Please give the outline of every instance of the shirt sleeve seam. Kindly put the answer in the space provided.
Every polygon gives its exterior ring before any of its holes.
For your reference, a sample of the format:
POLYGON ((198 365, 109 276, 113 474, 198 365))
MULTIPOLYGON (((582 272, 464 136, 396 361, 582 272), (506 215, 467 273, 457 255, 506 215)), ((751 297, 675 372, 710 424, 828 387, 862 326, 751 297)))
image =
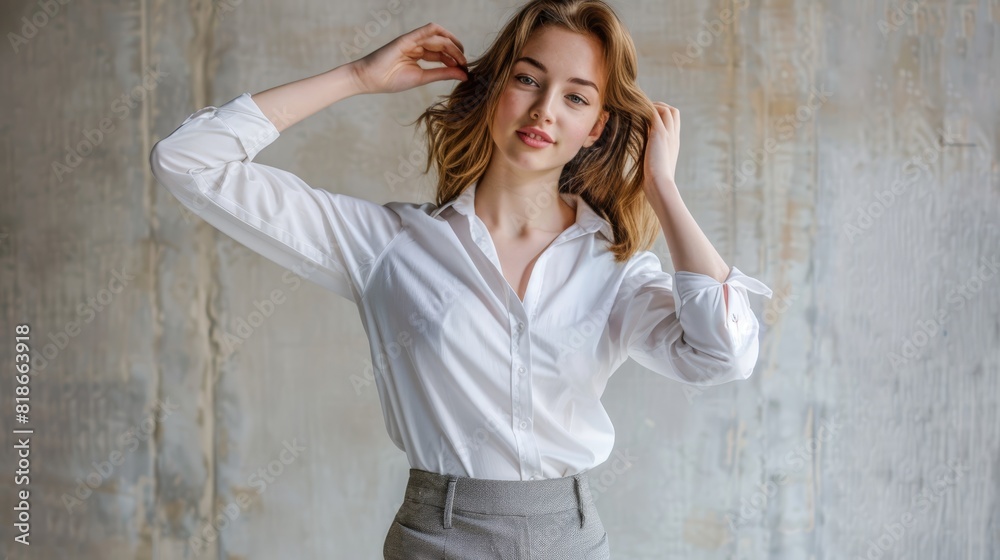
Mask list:
MULTIPOLYGON (((236 201, 208 188, 204 188, 201 182, 205 179, 199 173, 192 176, 199 185, 198 190, 204 195, 214 200, 220 199, 227 202, 231 208, 221 205, 217 206, 247 226, 262 232, 283 245, 292 249, 301 255, 307 255, 305 249, 322 257, 321 263, 329 270, 339 273, 336 261, 332 256, 319 247, 303 241, 288 231, 274 225, 263 218, 249 211, 236 201), (251 222, 248 217, 259 223, 263 227, 255 227, 251 222), (234 209, 240 211, 234 213, 234 209)), ((352 281, 348 273, 348 281, 352 281)))
POLYGON ((400 228, 393 237, 376 257, 366 280, 360 296, 360 301, 363 302, 366 300, 371 283, 370 279, 378 270, 382 264, 384 257, 402 233, 408 229, 408 225, 404 222, 398 212, 384 205, 381 206, 394 213, 400 221, 400 228))

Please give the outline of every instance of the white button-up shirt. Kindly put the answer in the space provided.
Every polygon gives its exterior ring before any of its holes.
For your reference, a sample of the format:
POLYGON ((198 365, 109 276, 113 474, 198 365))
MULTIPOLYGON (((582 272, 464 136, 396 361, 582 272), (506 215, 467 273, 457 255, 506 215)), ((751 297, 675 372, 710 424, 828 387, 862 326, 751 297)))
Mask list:
POLYGON ((576 221, 544 250, 532 268, 523 302, 504 277, 492 236, 474 211, 475 183, 447 204, 392 202, 381 204, 312 187, 290 172, 251 161, 280 134, 246 92, 219 107, 205 106, 152 148, 150 162, 154 177, 186 207, 246 247, 355 303, 370 343, 375 380, 389 437, 407 456, 411 467, 434 472, 489 479, 524 480, 569 476, 592 468, 608 459, 614 445, 614 428, 600 400, 610 377, 629 357, 657 374, 684 383, 709 386, 750 377, 758 357, 758 322, 748 303, 748 291, 771 297, 770 288, 732 267, 725 283, 729 287, 728 310, 721 283, 706 275, 685 271, 667 274, 654 253, 642 250, 625 263, 615 263, 606 241, 614 238, 611 226, 578 195, 559 194, 576 212, 576 221))

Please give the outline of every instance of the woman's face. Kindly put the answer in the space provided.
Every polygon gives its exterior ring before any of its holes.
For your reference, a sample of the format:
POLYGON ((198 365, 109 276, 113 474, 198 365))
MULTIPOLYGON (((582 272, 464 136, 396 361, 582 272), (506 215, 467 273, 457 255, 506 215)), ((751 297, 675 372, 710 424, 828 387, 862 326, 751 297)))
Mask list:
POLYGON ((535 31, 514 64, 510 78, 504 89, 497 108, 491 132, 500 156, 516 167, 538 171, 561 168, 575 156, 581 148, 590 146, 598 139, 608 116, 602 109, 606 82, 601 43, 596 38, 571 32, 562 28, 546 27, 535 31), (539 143, 521 135, 517 131, 531 127, 541 129, 552 141, 539 143))

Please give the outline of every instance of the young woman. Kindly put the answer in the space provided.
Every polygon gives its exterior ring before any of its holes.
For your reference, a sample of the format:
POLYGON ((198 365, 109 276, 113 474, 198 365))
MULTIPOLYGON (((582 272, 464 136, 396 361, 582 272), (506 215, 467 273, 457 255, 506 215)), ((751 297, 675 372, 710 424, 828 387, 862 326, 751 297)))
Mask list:
POLYGON ((748 290, 771 297, 769 288, 725 263, 688 212, 673 178, 679 149, 679 112, 668 104, 651 102, 636 85, 636 52, 627 31, 609 6, 598 0, 534 0, 517 11, 484 55, 470 64, 458 37, 433 22, 403 35, 368 56, 325 73, 197 111, 153 148, 150 162, 156 179, 188 208, 250 249, 355 302, 370 342, 377 389, 389 435, 411 463, 404 499, 383 543, 385 559, 478 558, 608 559, 610 541, 591 497, 586 473, 609 458, 615 431, 600 399, 610 376, 629 357, 660 375, 688 384, 712 385, 750 377, 758 356, 758 322, 748 303, 748 290), (377 203, 312 187, 292 173, 251 161, 285 129, 337 101, 361 93, 394 93, 446 78, 461 80, 448 97, 419 116, 427 131, 428 160, 438 170, 437 203, 377 203), (671 277, 649 249, 659 231, 664 232, 676 273, 671 277), (422 68, 418 60, 444 63, 444 67, 422 68))

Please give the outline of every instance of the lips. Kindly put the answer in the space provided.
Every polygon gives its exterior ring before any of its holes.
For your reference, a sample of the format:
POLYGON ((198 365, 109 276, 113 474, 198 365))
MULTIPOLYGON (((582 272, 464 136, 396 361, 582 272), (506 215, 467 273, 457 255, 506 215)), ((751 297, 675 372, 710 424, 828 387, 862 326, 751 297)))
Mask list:
POLYGON ((533 138, 522 132, 518 132, 517 134, 520 140, 526 145, 533 148, 538 149, 543 149, 553 144, 538 138, 533 138))
POLYGON ((530 138, 532 137, 527 135, 534 135, 537 140, 542 141, 549 143, 553 143, 552 138, 548 134, 541 130, 533 127, 526 128, 520 129, 517 132, 530 138))

